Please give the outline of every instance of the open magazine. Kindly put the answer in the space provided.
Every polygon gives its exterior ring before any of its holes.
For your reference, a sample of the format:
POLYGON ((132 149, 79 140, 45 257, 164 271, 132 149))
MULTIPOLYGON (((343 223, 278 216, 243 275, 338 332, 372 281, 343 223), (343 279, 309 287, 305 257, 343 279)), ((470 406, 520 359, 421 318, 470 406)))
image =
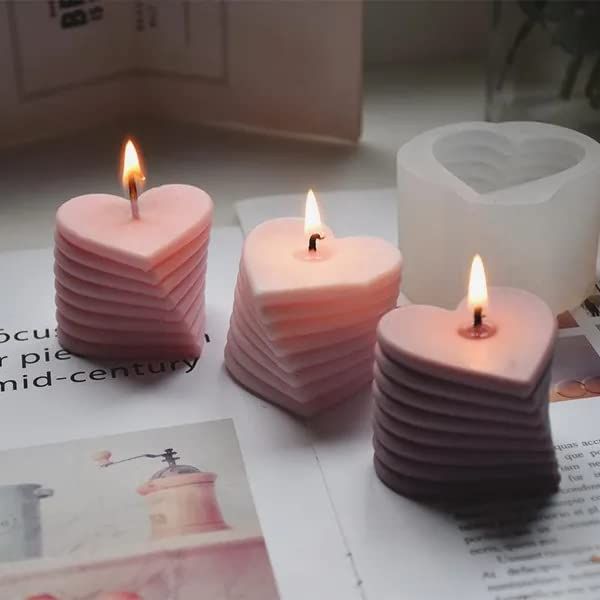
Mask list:
POLYGON ((136 593, 144 600, 195 600, 204 596, 220 600, 266 600, 282 598, 330 597, 334 590, 351 599, 356 588, 345 545, 317 462, 310 431, 300 422, 246 392, 231 380, 223 368, 223 356, 242 241, 238 227, 212 230, 206 291, 207 341, 198 360, 99 361, 82 359, 62 350, 56 341, 52 248, 0 254, 0 576, 0 599, 19 600, 46 593, 60 600, 100 600, 103 592, 136 593))
POLYGON ((59 348, 54 333, 52 250, 16 252, 0 256, 2 279, 0 338, 0 528, 8 541, 0 571, 0 597, 15 600, 45 593, 66 600, 98 600, 103 592, 129 592, 147 599, 195 600, 205 592, 216 598, 239 598, 239 583, 253 597, 305 598, 350 598, 373 600, 401 597, 436 600, 457 588, 467 600, 567 597, 597 598, 600 573, 600 463, 599 436, 600 404, 593 390, 600 371, 600 321, 597 298, 591 297, 583 307, 562 316, 553 377, 552 427, 562 474, 561 492, 549 498, 477 505, 449 511, 408 500, 391 492, 376 478, 372 465, 372 424, 368 389, 353 400, 305 424, 239 388, 223 370, 223 354, 241 246, 238 229, 214 230, 207 278, 207 345, 198 361, 120 361, 101 363, 71 356, 59 348), (188 497, 202 498, 194 511, 183 507, 188 497), (185 475, 185 490, 171 484, 185 475), (241 572, 243 564, 254 565, 250 572, 241 572))

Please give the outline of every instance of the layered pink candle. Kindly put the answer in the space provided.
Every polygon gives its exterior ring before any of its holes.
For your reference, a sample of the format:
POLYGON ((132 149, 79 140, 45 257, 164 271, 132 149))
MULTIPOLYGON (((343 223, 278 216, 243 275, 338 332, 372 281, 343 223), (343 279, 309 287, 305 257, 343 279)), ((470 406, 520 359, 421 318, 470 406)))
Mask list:
POLYGON ((529 292, 512 288, 490 288, 489 299, 481 260, 477 256, 473 264, 469 295, 455 311, 416 305, 400 308, 385 315, 378 326, 374 390, 375 409, 374 426, 375 468, 378 475, 389 487, 405 495, 435 499, 486 494, 553 491, 559 479, 548 416, 550 372, 556 336, 556 324, 553 314, 544 302, 529 292))
POLYGON ((225 364, 234 378, 257 395, 300 415, 310 415, 353 396, 371 380, 376 325, 381 315, 396 305, 401 275, 401 255, 395 247, 380 239, 363 237, 337 239, 331 230, 321 224, 315 199, 309 192, 306 219, 287 218, 271 220, 256 227, 246 239, 240 264, 234 306, 225 354, 225 364))
POLYGON ((80 355, 110 358, 179 357, 200 355, 204 340, 204 294, 207 254, 213 207, 211 198, 203 190, 187 185, 167 185, 151 189, 138 196, 137 187, 144 177, 133 145, 128 141, 125 152, 123 178, 129 190, 130 202, 108 194, 90 194, 71 199, 59 208, 56 219, 55 248, 55 283, 59 342, 66 348, 80 355))

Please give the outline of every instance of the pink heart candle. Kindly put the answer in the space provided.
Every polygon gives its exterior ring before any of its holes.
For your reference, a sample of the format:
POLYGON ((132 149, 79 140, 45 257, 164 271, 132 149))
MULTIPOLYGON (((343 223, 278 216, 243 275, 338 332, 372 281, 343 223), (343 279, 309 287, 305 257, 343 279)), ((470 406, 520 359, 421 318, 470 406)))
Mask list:
POLYGON ((491 288, 488 296, 482 264, 477 256, 473 264, 469 295, 454 312, 430 306, 410 305, 385 314, 378 325, 375 376, 373 391, 375 406, 375 471, 387 485, 399 493, 439 500, 481 492, 499 494, 521 488, 526 491, 546 492, 556 489, 559 479, 548 414, 550 371, 556 336, 556 324, 553 314, 544 302, 529 292, 512 288, 491 288), (476 449, 470 459, 466 449, 476 449))
POLYGON ((337 239, 329 229, 321 224, 314 196, 308 192, 306 220, 290 218, 272 220, 259 225, 248 235, 243 250, 224 362, 232 376, 242 385, 257 395, 300 415, 308 416, 353 396, 371 380, 375 330, 380 316, 396 305, 401 277, 401 256, 398 249, 380 239, 362 237, 337 239))
POLYGON ((133 145, 128 141, 124 156, 123 178, 130 194, 130 203, 116 196, 105 194, 91 194, 71 199, 59 208, 56 219, 55 271, 58 337, 64 347, 78 354, 108 358, 177 358, 200 355, 204 341, 204 292, 208 245, 213 207, 211 198, 202 190, 188 185, 167 185, 151 189, 138 196, 137 187, 143 176, 133 145))

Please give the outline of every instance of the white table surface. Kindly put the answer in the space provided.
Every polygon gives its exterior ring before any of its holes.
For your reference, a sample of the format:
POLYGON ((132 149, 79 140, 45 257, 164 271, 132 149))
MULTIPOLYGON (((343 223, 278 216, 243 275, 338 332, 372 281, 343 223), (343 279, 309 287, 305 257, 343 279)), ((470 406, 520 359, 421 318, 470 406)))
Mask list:
POLYGON ((147 164, 149 186, 170 182, 190 183, 206 189, 216 202, 216 226, 235 224, 234 202, 249 197, 285 193, 305 193, 309 185, 320 191, 340 189, 389 188, 395 186, 395 154, 398 146, 422 130, 454 121, 481 119, 484 107, 484 83, 481 68, 476 65, 419 66, 395 67, 368 74, 365 81, 365 102, 362 140, 358 146, 322 144, 242 133, 151 122, 112 124, 68 138, 1 150, 0 155, 0 250, 47 247, 51 245, 55 210, 65 200, 76 195, 92 192, 121 193, 118 178, 118 156, 123 137, 130 131, 139 141, 147 164))

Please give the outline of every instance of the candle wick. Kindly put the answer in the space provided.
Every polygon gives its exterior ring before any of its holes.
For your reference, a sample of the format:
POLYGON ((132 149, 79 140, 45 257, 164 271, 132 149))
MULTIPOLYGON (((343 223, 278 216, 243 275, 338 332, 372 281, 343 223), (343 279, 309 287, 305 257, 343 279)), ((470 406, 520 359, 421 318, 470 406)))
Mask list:
POLYGON ((316 245, 317 240, 321 240, 325 239, 325 237, 318 233, 317 233, 310 235, 308 248, 309 252, 316 252, 317 250, 317 243, 316 245))
POLYGON ((483 320, 483 311, 482 307, 477 307, 474 310, 473 328, 479 328, 482 326, 483 320))
POLYGON ((135 178, 132 174, 128 180, 128 188, 131 207, 132 215, 133 219, 140 219, 139 213, 138 200, 138 192, 135 178))
POLYGON ((464 337, 471 340, 481 340, 489 338, 496 334, 497 330, 496 326, 488 320, 484 321, 483 307, 479 306, 473 309, 473 321, 464 326, 460 326, 458 330, 459 334, 464 337))

